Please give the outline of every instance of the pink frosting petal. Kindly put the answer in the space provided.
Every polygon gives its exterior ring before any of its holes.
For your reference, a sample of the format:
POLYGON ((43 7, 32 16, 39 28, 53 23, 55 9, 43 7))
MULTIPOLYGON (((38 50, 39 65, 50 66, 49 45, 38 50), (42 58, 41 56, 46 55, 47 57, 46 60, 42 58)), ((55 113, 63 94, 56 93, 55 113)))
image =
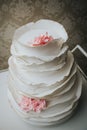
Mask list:
POLYGON ((53 38, 53 37, 48 35, 47 31, 45 35, 40 35, 40 36, 35 38, 34 41, 34 42, 31 46, 33 47, 42 46, 47 44, 54 39, 53 38))

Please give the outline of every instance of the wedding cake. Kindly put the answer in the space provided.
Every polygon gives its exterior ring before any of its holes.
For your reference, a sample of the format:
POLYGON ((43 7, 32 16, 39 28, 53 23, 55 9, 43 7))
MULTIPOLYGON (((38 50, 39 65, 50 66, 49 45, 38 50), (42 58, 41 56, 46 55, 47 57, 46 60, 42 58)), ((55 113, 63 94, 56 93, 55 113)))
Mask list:
POLYGON ((78 103, 81 94, 82 84, 81 76, 77 66, 74 60, 74 58, 66 43, 68 37, 67 33, 62 25, 54 21, 45 19, 42 19, 38 21, 34 23, 34 22, 29 23, 19 28, 15 31, 14 37, 12 42, 11 51, 12 56, 9 59, 9 72, 8 93, 8 97, 11 105, 16 112, 26 121, 33 124, 38 125, 51 125, 62 122, 69 118, 73 113, 78 103))

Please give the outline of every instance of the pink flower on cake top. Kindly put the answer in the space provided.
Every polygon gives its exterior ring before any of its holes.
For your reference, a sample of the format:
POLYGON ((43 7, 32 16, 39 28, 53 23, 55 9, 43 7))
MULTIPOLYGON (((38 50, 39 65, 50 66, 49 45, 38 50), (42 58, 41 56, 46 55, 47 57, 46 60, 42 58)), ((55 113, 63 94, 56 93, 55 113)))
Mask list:
POLYGON ((30 45, 34 47, 35 46, 42 46, 47 44, 54 39, 53 38, 53 37, 48 35, 48 33, 47 31, 45 35, 43 35, 41 34, 40 36, 36 37, 33 44, 30 45))

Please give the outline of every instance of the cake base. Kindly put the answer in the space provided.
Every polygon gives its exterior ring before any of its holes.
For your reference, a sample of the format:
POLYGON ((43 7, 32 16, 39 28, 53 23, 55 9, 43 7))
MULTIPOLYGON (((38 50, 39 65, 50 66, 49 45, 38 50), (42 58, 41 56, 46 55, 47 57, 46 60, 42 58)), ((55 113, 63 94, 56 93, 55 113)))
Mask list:
POLYGON ((71 112, 68 114, 66 115, 68 116, 66 116, 62 119, 52 122, 46 122, 32 121, 32 120, 28 118, 24 118, 22 115, 22 114, 17 108, 17 104, 12 96, 8 90, 8 99, 11 106, 12 109, 13 107, 13 109, 17 114, 18 115, 22 118, 21 119, 28 123, 32 125, 41 126, 48 126, 52 125, 61 124, 63 123, 73 116, 73 114, 74 114, 78 104, 78 102, 75 103, 73 108, 71 112))

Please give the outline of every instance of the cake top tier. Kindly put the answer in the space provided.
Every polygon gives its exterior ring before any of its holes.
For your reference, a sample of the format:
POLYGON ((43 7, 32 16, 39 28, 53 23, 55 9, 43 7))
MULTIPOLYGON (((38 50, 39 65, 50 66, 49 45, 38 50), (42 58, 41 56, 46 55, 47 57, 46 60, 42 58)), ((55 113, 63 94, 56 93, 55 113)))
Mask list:
POLYGON ((24 57, 31 58, 37 59, 36 58, 40 59, 40 61, 45 61, 47 62, 52 60, 56 58, 57 57, 61 56, 63 54, 68 50, 68 46, 65 44, 64 44, 68 38, 68 37, 67 33, 62 25, 54 21, 45 19, 42 19, 38 21, 34 23, 34 22, 29 23, 19 28, 15 31, 14 37, 12 43, 11 50, 11 54, 14 56, 22 58, 24 57))
POLYGON ((50 20, 44 19, 42 19, 38 21, 34 23, 34 22, 29 23, 23 26, 16 30, 14 37, 14 39, 18 41, 20 43, 26 46, 31 47, 37 47, 47 45, 47 43, 48 43, 53 40, 58 39, 62 39, 62 42, 67 42, 65 41, 69 38, 68 37, 67 33, 64 28, 60 23, 50 20))

